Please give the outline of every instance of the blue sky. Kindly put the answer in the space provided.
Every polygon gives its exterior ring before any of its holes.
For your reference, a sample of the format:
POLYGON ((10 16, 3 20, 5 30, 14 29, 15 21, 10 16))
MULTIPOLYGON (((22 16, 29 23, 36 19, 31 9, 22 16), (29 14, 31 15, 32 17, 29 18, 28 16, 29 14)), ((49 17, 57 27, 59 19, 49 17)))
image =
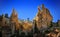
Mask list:
POLYGON ((11 15, 13 7, 15 9, 18 14, 18 18, 20 19, 24 19, 27 20, 25 19, 30 18, 30 20, 34 20, 33 19, 36 15, 36 13, 38 12, 38 8, 39 4, 41 6, 43 3, 47 9, 48 8, 50 12, 53 17, 53 22, 56 22, 59 18, 60 20, 60 0, 0 0, 0 15, 3 14, 7 13, 9 16, 11 15))

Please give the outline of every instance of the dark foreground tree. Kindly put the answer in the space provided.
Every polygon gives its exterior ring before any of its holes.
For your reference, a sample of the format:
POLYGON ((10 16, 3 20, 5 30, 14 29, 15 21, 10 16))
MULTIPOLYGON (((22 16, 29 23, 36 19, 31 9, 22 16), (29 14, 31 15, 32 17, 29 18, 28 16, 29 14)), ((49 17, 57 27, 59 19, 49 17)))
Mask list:
POLYGON ((0 30, 0 37, 2 37, 2 32, 0 30))

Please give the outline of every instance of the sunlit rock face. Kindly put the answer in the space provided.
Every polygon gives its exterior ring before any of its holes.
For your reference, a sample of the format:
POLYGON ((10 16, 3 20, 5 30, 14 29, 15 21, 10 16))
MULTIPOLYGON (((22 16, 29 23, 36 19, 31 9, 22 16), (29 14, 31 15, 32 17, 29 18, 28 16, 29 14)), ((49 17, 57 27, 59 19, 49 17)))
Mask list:
POLYGON ((55 28, 55 29, 47 34, 45 34, 46 36, 51 37, 60 37, 60 30, 57 28, 55 28))
POLYGON ((44 7, 43 3, 42 5, 42 9, 41 11, 39 6, 38 8, 38 12, 35 18, 33 19, 36 20, 37 26, 38 29, 43 28, 47 28, 50 24, 52 20, 52 17, 48 9, 44 7))
POLYGON ((22 26, 23 26, 23 31, 31 31, 32 27, 32 23, 31 23, 27 21, 25 21, 22 26))
POLYGON ((32 29, 32 23, 28 22, 28 21, 25 21, 23 22, 18 20, 18 17, 16 11, 13 9, 12 13, 10 18, 10 22, 13 23, 16 26, 16 30, 20 29, 20 26, 22 25, 23 29, 22 29, 23 31, 30 31, 32 29), (20 25, 20 24, 22 24, 20 25))
POLYGON ((14 23, 16 27, 16 29, 17 31, 20 27, 18 20, 18 17, 16 11, 13 9, 10 19, 11 23, 14 23))
POLYGON ((51 37, 57 37, 55 33, 51 32, 48 34, 46 34, 46 36, 51 37))
MULTIPOLYGON (((33 20, 36 20, 36 24, 38 25, 36 25, 39 30, 42 28, 47 28, 50 24, 52 20, 52 17, 48 9, 43 6, 45 5, 42 5, 42 11, 39 6, 38 8, 38 12, 36 16, 33 20)), ((33 27, 32 21, 31 23, 27 21, 23 21, 25 22, 23 24, 22 21, 19 21, 18 16, 18 15, 15 10, 14 8, 12 11, 11 17, 10 15, 9 22, 14 24, 11 25, 15 24, 14 25, 16 28, 16 30, 20 29, 20 23, 23 27, 23 31, 24 30, 30 31, 33 27)), ((4 15, 2 17, 2 22, 0 24, 3 23, 1 24, 5 25, 5 20, 6 22, 4 15)))

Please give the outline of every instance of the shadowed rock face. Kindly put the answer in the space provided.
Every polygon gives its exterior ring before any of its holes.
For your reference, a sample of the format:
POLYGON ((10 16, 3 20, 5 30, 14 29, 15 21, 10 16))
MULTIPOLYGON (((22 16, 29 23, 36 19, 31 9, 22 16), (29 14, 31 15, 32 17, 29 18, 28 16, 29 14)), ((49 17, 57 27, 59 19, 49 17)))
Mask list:
MULTIPOLYGON (((6 26, 6 19, 4 14, 3 13, 1 17, 0 15, 0 26, 6 26)), ((8 19, 7 18, 7 20, 8 20, 8 19)))
POLYGON ((38 8, 38 12, 35 18, 33 19, 36 20, 38 30, 39 29, 42 27, 43 28, 47 28, 50 24, 52 20, 52 17, 48 9, 43 6, 45 5, 42 5, 42 9, 41 11, 39 6, 38 8))
POLYGON ((31 31, 32 27, 32 23, 26 22, 24 22, 22 26, 23 26, 23 30, 26 31, 31 31))
POLYGON ((60 20, 58 20, 58 24, 60 27, 60 20))

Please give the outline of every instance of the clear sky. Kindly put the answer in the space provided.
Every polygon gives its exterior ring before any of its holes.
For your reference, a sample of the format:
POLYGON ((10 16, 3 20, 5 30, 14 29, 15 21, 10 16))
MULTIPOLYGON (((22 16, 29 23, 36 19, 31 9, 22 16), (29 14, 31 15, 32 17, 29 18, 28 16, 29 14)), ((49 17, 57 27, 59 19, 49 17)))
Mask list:
POLYGON ((0 15, 3 14, 7 13, 10 17, 10 14, 11 16, 12 10, 14 7, 15 9, 18 14, 18 18, 21 19, 25 19, 30 18, 31 21, 34 17, 35 17, 37 12, 38 12, 38 8, 39 4, 41 6, 43 3, 47 9, 48 8, 50 12, 53 17, 53 21, 56 22, 59 18, 60 20, 60 0, 0 0, 0 15))

